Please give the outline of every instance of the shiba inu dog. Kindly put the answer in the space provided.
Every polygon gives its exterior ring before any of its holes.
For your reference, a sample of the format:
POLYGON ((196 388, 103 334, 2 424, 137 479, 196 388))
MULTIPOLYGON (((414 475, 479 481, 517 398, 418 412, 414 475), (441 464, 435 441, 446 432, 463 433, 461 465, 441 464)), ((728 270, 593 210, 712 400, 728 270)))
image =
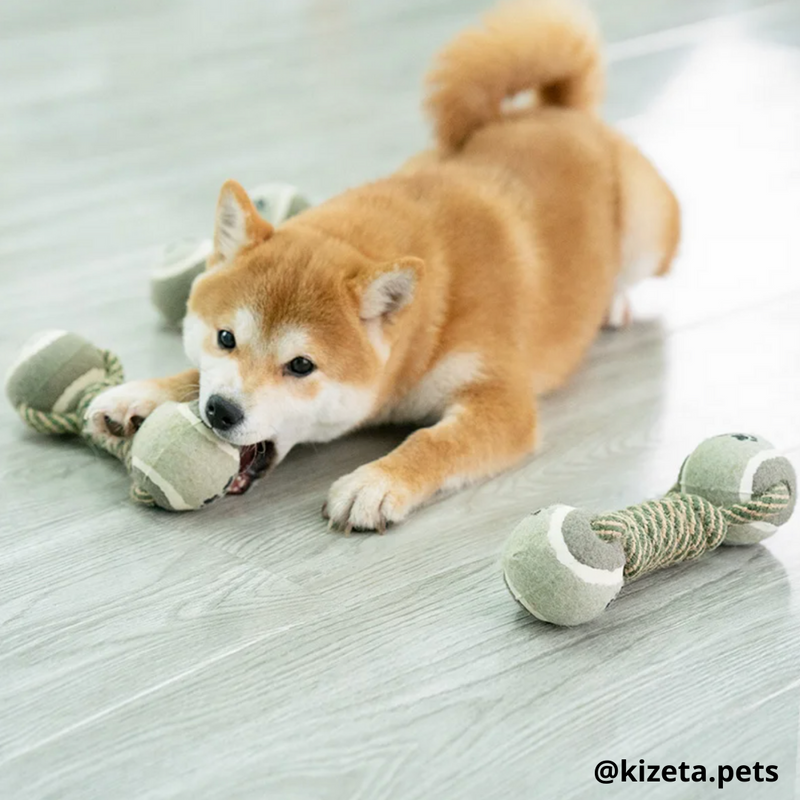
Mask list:
POLYGON ((603 79, 599 40, 591 19, 580 6, 544 0, 502 6, 487 17, 483 28, 465 32, 444 49, 429 76, 427 105, 438 146, 417 156, 388 178, 349 191, 274 228, 258 214, 242 187, 232 180, 223 185, 217 206, 213 256, 193 287, 184 328, 185 350, 196 368, 170 378, 130 382, 101 394, 88 411, 92 426, 110 436, 127 436, 161 402, 198 396, 204 420, 226 441, 242 447, 242 472, 233 489, 240 492, 268 462, 278 462, 299 442, 325 442, 367 424, 400 421, 426 422, 395 450, 334 482, 323 511, 338 529, 384 530, 437 493, 506 469, 532 451, 536 438, 537 396, 558 386, 575 370, 604 321, 625 316, 625 287, 668 270, 679 240, 679 207, 667 184, 639 151, 598 118, 603 79))

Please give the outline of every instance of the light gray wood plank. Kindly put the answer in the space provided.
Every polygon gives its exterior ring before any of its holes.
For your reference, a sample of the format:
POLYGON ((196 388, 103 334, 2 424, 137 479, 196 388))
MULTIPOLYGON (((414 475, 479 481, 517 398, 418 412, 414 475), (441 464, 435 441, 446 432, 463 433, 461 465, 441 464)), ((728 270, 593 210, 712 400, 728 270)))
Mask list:
POLYGON ((658 757, 689 733, 698 745, 688 756, 711 764, 743 757, 742 748, 757 733, 758 748, 790 769, 796 709, 758 703, 783 688, 787 671, 798 664, 797 622, 790 610, 785 568, 764 549, 722 551, 705 562, 642 582, 593 629, 565 630, 536 625, 511 603, 493 560, 453 569, 327 619, 254 645, 80 725, 5 764, 2 775, 12 797, 26 791, 35 796, 119 793, 121 775, 133 796, 231 796, 425 797, 435 794, 476 797, 517 797, 538 788, 545 796, 592 786, 592 764, 610 754, 658 757), (165 741, 177 746, 181 761, 172 784, 161 784, 177 754, 164 749, 165 741), (743 665, 758 665, 758 679, 743 665))

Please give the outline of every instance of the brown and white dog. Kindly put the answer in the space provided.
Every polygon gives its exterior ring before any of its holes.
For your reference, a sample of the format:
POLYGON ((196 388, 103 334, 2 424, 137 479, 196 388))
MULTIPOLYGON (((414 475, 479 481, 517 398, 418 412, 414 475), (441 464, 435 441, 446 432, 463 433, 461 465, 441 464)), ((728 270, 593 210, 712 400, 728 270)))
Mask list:
POLYGON ((398 421, 429 421, 389 454, 335 481, 325 504, 331 523, 342 529, 384 529, 439 492, 489 475, 516 463, 535 447, 537 396, 560 385, 574 369, 630 284, 667 271, 679 240, 679 209, 672 192, 650 163, 630 144, 597 117, 603 78, 598 38, 592 21, 580 7, 548 0, 503 6, 487 17, 484 28, 463 33, 443 51, 429 78, 428 110, 433 120, 438 149, 418 155, 392 176, 345 193, 275 228, 259 216, 241 185, 230 180, 222 188, 216 213, 215 251, 204 274, 194 283, 184 326, 185 349, 196 368, 169 378, 130 382, 101 394, 88 411, 92 426, 108 435, 129 435, 160 402, 198 395, 202 415, 221 437, 240 447, 267 442, 277 464, 298 442, 325 442, 367 424, 398 421), (526 93, 530 101, 525 108, 508 100, 526 93))

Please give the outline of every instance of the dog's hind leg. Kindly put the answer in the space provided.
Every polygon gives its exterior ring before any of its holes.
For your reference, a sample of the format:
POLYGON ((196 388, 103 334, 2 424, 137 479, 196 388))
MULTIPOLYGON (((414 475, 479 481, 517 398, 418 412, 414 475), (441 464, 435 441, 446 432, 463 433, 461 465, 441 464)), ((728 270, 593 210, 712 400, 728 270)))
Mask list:
POLYGON ((678 203, 668 184, 639 150, 616 133, 619 197, 620 249, 620 270, 617 278, 616 291, 611 303, 605 327, 617 328, 626 326, 632 319, 627 293, 633 286, 647 278, 666 275, 670 268, 680 239, 680 211, 678 203))

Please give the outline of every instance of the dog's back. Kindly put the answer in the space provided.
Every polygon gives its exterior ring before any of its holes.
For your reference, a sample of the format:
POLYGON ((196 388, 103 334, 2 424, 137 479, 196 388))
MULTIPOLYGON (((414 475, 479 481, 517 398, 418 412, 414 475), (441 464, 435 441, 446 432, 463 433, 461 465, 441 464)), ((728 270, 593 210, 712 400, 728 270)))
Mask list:
MULTIPOLYGON (((502 6, 487 16, 483 28, 465 31, 443 50, 429 76, 426 107, 432 119, 438 148, 411 160, 399 173, 417 184, 417 195, 430 198, 447 192, 446 174, 454 196, 449 204, 435 201, 436 213, 430 216, 439 241, 449 242, 451 267, 457 274, 451 302, 492 307, 493 325, 482 327, 481 336, 508 343, 513 324, 515 340, 521 340, 539 392, 556 386, 573 370, 616 302, 635 281, 667 272, 679 239, 679 209, 671 190, 644 156, 598 117, 604 80, 598 33, 590 16, 581 6, 559 0, 535 0, 502 6), (465 230, 463 210, 470 196, 483 208, 484 236, 465 230)), ((456 306, 453 316, 463 320, 465 314, 456 306)))
POLYGON ((642 155, 597 117, 603 77, 597 35, 585 12, 563 2, 539 1, 506 6, 488 16, 485 29, 465 32, 444 50, 431 76, 427 105, 437 134, 437 150, 416 157, 391 177, 347 192, 274 228, 262 219, 241 186, 230 181, 221 190, 210 270, 194 283, 184 326, 185 349, 199 370, 171 379, 122 386, 101 395, 89 410, 93 424, 126 431, 158 403, 199 389, 201 409, 221 437, 239 446, 270 442, 279 460, 298 442, 327 441, 369 421, 433 419, 389 454, 337 481, 328 494, 327 512, 335 526, 383 529, 438 492, 506 468, 531 451, 536 439, 537 394, 558 385, 577 365, 626 284, 667 270, 678 239, 678 209, 670 190, 642 155), (509 99, 528 91, 528 108, 507 108, 509 99), (221 400, 238 413, 224 417, 208 410, 221 400))

